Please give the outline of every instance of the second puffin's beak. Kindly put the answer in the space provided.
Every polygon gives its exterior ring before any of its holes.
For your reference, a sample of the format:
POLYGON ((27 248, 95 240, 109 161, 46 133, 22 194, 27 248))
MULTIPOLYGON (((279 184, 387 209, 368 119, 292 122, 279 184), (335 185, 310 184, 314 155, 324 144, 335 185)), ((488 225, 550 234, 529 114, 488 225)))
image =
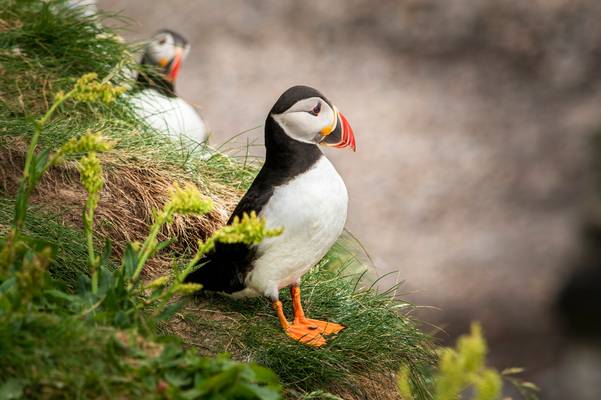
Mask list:
POLYGON ((334 120, 331 125, 323 129, 320 133, 322 137, 320 143, 327 146, 340 148, 351 147, 353 151, 356 151, 356 146, 353 129, 351 128, 350 124, 343 114, 333 107, 334 113, 334 120))
POLYGON ((167 75, 167 80, 171 82, 175 81, 180 70, 184 51, 180 46, 175 49, 175 55, 167 67, 168 68, 167 75))

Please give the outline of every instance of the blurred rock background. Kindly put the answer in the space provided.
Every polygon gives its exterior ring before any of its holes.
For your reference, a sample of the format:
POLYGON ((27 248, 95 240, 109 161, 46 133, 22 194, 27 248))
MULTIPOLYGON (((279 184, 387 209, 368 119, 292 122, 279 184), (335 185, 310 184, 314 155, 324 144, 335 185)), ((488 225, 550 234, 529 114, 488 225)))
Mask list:
MULTIPOLYGON (((348 226, 370 250, 381 272, 398 270, 404 298, 438 309, 424 309, 420 317, 445 329, 440 339, 450 342, 476 319, 482 322, 492 350, 492 362, 496 367, 525 366, 531 379, 543 388, 543 399, 601 399, 600 357, 591 349, 564 336, 553 309, 557 293, 580 258, 581 227, 590 173, 590 137, 601 125, 601 2, 594 0, 332 0, 328 1, 234 0, 178 0, 159 2, 140 0, 100 0, 99 9, 121 12, 135 21, 132 31, 122 32, 128 40, 144 39, 160 28, 176 29, 192 42, 192 50, 177 85, 179 95, 196 105, 214 132, 212 144, 222 143, 236 134, 252 129, 224 146, 243 157, 246 143, 262 144, 262 126, 267 112, 280 93, 293 84, 315 85, 343 111, 355 128, 358 152, 328 151, 347 184, 351 200, 348 226)), ((260 145, 252 153, 261 154, 260 145)))

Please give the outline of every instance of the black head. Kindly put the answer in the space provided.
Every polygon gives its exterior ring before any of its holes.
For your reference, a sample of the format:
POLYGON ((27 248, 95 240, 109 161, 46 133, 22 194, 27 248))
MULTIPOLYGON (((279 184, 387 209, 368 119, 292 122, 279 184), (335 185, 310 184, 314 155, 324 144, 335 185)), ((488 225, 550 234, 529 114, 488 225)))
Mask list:
POLYGON ((272 108, 269 114, 279 114, 283 113, 290 108, 296 103, 301 100, 314 97, 318 97, 328 103, 328 105, 332 106, 329 100, 320 92, 312 87, 302 85, 298 85, 289 88, 280 96, 272 108))
POLYGON ((145 48, 144 54, 141 63, 154 66, 164 79, 170 82, 174 82, 177 77, 183 61, 187 56, 190 48, 189 42, 181 35, 171 30, 163 29, 157 32, 148 43, 145 48))
POLYGON ((266 145, 269 151, 269 142, 292 141, 315 146, 319 144, 335 147, 350 147, 355 151, 355 144, 354 133, 347 120, 327 98, 316 89, 306 86, 294 86, 285 91, 276 102, 269 113, 268 122, 272 120, 279 129, 273 129, 270 133, 266 128, 266 145), (287 138, 280 138, 280 136, 284 134, 287 138))
POLYGON ((174 45, 183 48, 189 47, 189 43, 187 39, 179 33, 169 29, 160 29, 153 35, 153 39, 161 40, 162 38, 167 39, 170 35, 173 39, 174 45))

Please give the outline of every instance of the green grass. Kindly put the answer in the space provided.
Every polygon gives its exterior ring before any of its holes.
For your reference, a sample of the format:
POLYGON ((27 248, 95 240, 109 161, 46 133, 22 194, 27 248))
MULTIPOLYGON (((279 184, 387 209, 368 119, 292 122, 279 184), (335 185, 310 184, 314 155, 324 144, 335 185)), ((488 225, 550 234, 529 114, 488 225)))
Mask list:
MULTIPOLYGON (((51 267, 51 272, 54 278, 70 286, 74 285, 78 276, 87 273, 87 265, 84 261, 87 256, 85 243, 82 239, 83 235, 82 231, 67 227, 59 222, 60 216, 46 212, 39 207, 31 207, 25 225, 25 234, 32 238, 44 241, 55 250, 54 262, 51 267)), ((0 225, 0 237, 6 235, 9 224, 12 220, 14 211, 15 201, 0 196, 0 220, 4 225, 0 225)))
MULTIPOLYGON (((80 75, 89 72, 96 72, 101 79, 108 79, 119 84, 133 85, 127 72, 138 68, 134 53, 138 47, 122 43, 116 39, 113 31, 96 24, 98 18, 84 18, 71 11, 57 8, 61 1, 54 0, 46 3, 30 0, 0 0, 0 62, 4 72, 0 74, 0 136, 27 137, 33 133, 33 119, 48 107, 54 93, 69 88, 80 75)), ((118 140, 117 150, 113 160, 116 164, 141 165, 151 164, 176 178, 184 176, 195 181, 200 187, 209 190, 216 184, 230 185, 237 189, 243 189, 249 185, 257 170, 257 163, 250 159, 237 162, 219 153, 214 153, 212 157, 197 157, 187 150, 156 134, 132 113, 126 95, 111 105, 98 103, 93 105, 87 104, 66 108, 46 127, 46 134, 41 137, 40 144, 45 147, 56 148, 72 137, 80 135, 88 129, 100 131, 105 135, 118 140)))
MULTIPOLYGON (((428 398, 430 375, 435 359, 430 339, 418 330, 407 314, 414 307, 392 297, 391 292, 379 293, 371 289, 355 290, 358 275, 347 276, 344 268, 330 272, 325 262, 304 276, 302 284, 303 302, 306 314, 310 317, 342 323, 347 328, 337 335, 330 336, 325 347, 318 349, 302 345, 288 338, 282 330, 268 300, 262 299, 238 301, 217 295, 201 294, 198 303, 202 306, 202 311, 192 308, 183 318, 192 330, 204 333, 205 344, 211 352, 220 347, 232 352, 236 358, 253 360, 270 368, 277 373, 288 387, 305 394, 316 389, 330 390, 334 392, 360 390, 358 378, 363 382, 378 387, 386 388, 401 364, 409 367, 414 390, 423 398, 428 398), (209 314, 217 310, 227 317, 227 321, 213 320, 209 314)), ((288 291, 282 290, 281 295, 287 315, 291 320, 291 300, 288 291)))
POLYGON ((267 394, 263 397, 229 397, 225 398, 274 399, 279 387, 273 373, 259 366, 235 363, 222 355, 214 358, 202 358, 197 356, 194 351, 184 350, 178 339, 171 337, 160 337, 148 338, 140 335, 135 329, 121 330, 108 326, 93 328, 79 317, 41 312, 32 312, 17 325, 9 324, 0 325, 0 399, 34 398, 47 399, 126 399, 165 399, 223 398, 214 393, 227 393, 228 388, 219 388, 222 382, 232 387, 236 386, 267 394), (266 385, 252 385, 256 381, 270 382, 266 385), (247 381, 251 384, 238 385, 247 381))
MULTIPOLYGON (((308 316, 338 321, 348 327, 321 349, 305 347, 289 339, 281 330, 268 302, 262 299, 238 303, 213 294, 196 302, 162 329, 180 334, 189 345, 208 355, 229 351, 239 360, 257 362, 275 371, 285 385, 289 397, 328 398, 320 390, 361 398, 366 396, 366 383, 376 388, 385 383, 385 390, 394 390, 394 374, 402 364, 409 367, 417 398, 429 399, 429 379, 435 358, 430 338, 420 332, 408 316, 410 305, 393 299, 391 293, 378 293, 373 290, 356 290, 356 276, 342 276, 363 269, 341 242, 321 266, 310 273, 303 280, 303 300, 308 316)), ((81 74, 93 72, 118 84, 127 82, 123 68, 135 68, 134 48, 118 41, 110 31, 92 19, 86 19, 58 7, 59 1, 47 3, 24 0, 0 0, 0 151, 14 150, 15 139, 26 141, 33 132, 33 121, 45 112, 55 92, 69 88, 81 74)), ((156 382, 174 378, 177 369, 171 360, 141 354, 139 349, 125 349, 113 340, 121 332, 110 326, 92 326, 75 317, 61 314, 59 309, 32 314, 23 327, 23 337, 9 335, 11 327, 0 326, 0 396, 5 389, 32 398, 64 397, 69 398, 150 398, 156 395, 156 382)), ((91 129, 118 140, 117 149, 102 158, 106 171, 121 166, 152 168, 173 179, 183 178, 193 181, 203 192, 228 198, 249 186, 258 169, 257 163, 249 159, 238 160, 219 153, 201 159, 158 135, 133 115, 125 97, 108 106, 101 104, 76 104, 62 107, 44 131, 40 141, 40 148, 56 148, 69 139, 91 129)), ((71 284, 87 270, 85 244, 80 230, 62 225, 41 197, 29 212, 25 230, 30 236, 47 241, 57 250, 51 269, 53 278, 71 284)), ((11 221, 13 200, 3 195, 0 199, 0 236, 11 221)), ((152 334, 143 340, 148 346, 142 353, 150 351, 166 338, 152 334)), ((282 291, 286 311, 290 317, 290 297, 282 291)), ((185 358, 179 345, 173 344, 173 350, 185 358)))
POLYGON ((3 388, 13 385, 14 397, 7 396, 3 398, 67 398, 71 395, 78 398, 109 397, 113 395, 136 395, 149 394, 149 389, 145 390, 124 374, 119 353, 113 346, 113 337, 117 330, 109 327, 105 329, 90 329, 88 325, 76 318, 68 318, 46 314, 30 316, 21 329, 21 335, 14 335, 10 326, 0 326, 0 364, 7 375, 14 377, 9 381, 4 383, 3 388))

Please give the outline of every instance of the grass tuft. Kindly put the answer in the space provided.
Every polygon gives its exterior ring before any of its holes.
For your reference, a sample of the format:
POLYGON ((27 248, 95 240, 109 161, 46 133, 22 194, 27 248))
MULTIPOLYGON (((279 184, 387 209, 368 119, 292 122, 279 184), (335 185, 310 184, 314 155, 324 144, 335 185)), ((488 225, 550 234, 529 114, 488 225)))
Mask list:
MULTIPOLYGON (((29 237, 46 242, 54 251, 54 261, 51 265, 51 272, 53 277, 72 287, 79 275, 87 273, 87 265, 83 262, 86 258, 86 245, 82 240, 83 231, 67 227, 59 222, 61 218, 37 206, 29 210, 29 214, 25 224, 25 234, 29 237)), ((9 222, 13 217, 15 205, 15 200, 0 197, 0 238, 5 236, 9 229, 9 222)))
MULTIPOLYGON (((394 396, 395 374, 401 364, 410 370, 410 381, 418 398, 429 398, 430 383, 428 379, 436 359, 430 339, 416 328, 415 323, 407 316, 413 307, 407 303, 395 299, 391 294, 394 290, 381 294, 371 288, 355 291, 357 276, 346 275, 344 269, 331 271, 325 262, 307 273, 302 281, 303 301, 306 314, 311 318, 327 320, 343 324, 347 328, 337 335, 329 337, 326 347, 317 349, 303 345, 289 339, 281 329, 269 302, 264 299, 237 301, 223 296, 202 294, 196 304, 171 326, 171 331, 190 338, 190 342, 208 354, 224 348, 240 360, 252 360, 270 368, 279 375, 286 386, 302 393, 308 393, 317 388, 356 397, 369 394, 369 398, 388 398, 394 396), (194 340, 203 337, 201 343, 194 340)), ((287 291, 282 291, 282 300, 291 320, 291 299, 287 291)))

